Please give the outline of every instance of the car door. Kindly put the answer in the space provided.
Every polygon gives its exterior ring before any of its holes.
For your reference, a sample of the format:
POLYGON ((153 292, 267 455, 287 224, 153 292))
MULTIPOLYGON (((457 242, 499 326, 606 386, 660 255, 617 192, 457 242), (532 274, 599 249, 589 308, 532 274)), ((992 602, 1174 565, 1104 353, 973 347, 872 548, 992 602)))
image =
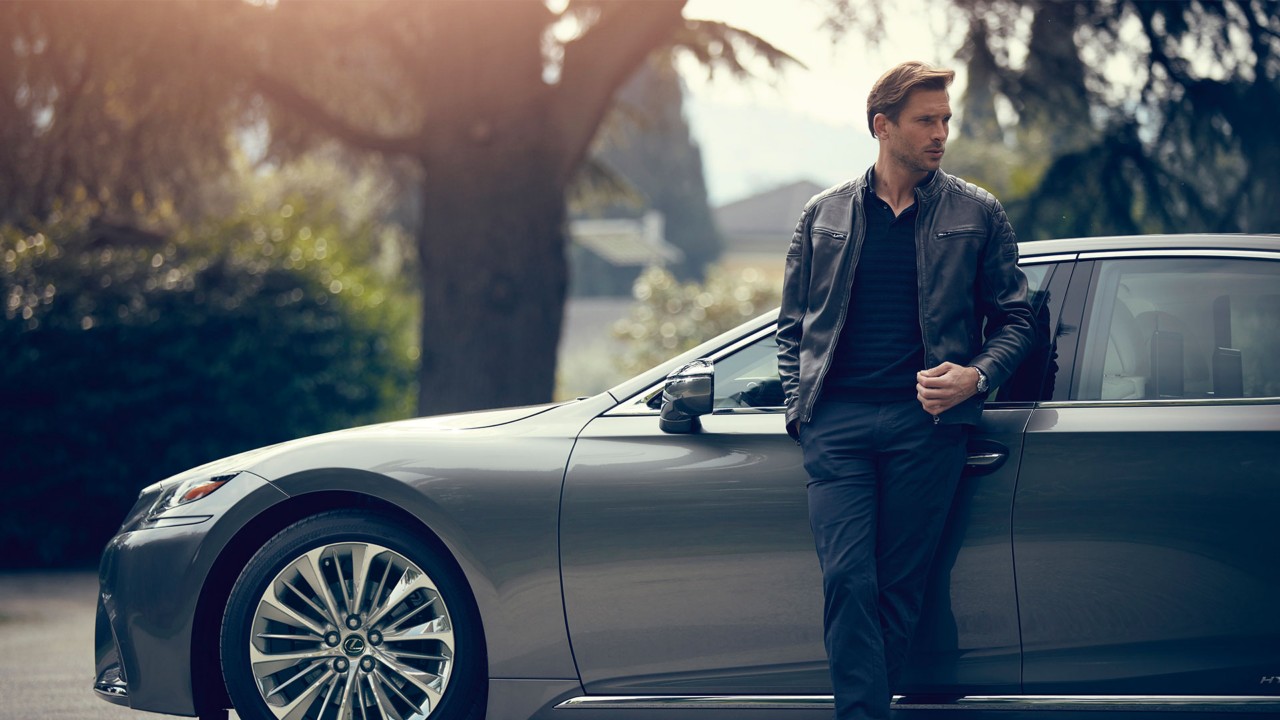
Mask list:
POLYGON ((1272 252, 1178 251, 1083 254, 1069 292, 1066 327, 1081 327, 1077 362, 1069 380, 1061 377, 1052 399, 1035 408, 1026 436, 1013 513, 1013 539, 1024 657, 1024 691, 1031 694, 1280 695, 1280 573, 1276 572, 1280 541, 1274 525, 1280 505, 1280 260, 1272 252))
POLYGON ((808 527, 804 472, 798 447, 784 432, 772 329, 767 328, 716 358, 716 412, 701 418, 701 432, 677 435, 660 432, 656 409, 645 403, 653 390, 592 421, 579 436, 567 469, 561 511, 561 550, 566 616, 579 673, 589 694, 805 694, 830 692, 822 643, 820 575, 808 527))
POLYGON ((1071 332, 1062 332, 1059 322, 1073 268, 1073 255, 1047 255, 1023 259, 1035 321, 1036 339, 1032 350, 1012 376, 989 396, 981 421, 968 442, 969 457, 933 567, 903 686, 896 692, 934 694, 1013 694, 1021 691, 1021 643, 1019 635, 1011 533, 1012 502, 1023 451, 1023 434, 1036 403, 1052 396, 1062 374, 1070 371, 1069 359, 1074 339, 1071 332))
MULTIPOLYGON (((716 412, 702 418, 701 432, 673 436, 659 432, 652 390, 591 422, 581 433, 566 474, 561 513, 561 555, 566 614, 574 654, 584 686, 592 694, 831 694, 822 639, 821 580, 807 517, 806 477, 797 445, 785 434, 772 328, 766 328, 716 356, 716 412)), ((1020 400, 993 403, 971 443, 972 466, 960 486, 935 568, 904 691, 1016 692, 1020 682, 1020 654, 1010 535, 1010 516, 1023 432, 1033 402, 1020 400)), ((1037 287, 1051 276, 1050 264, 1028 271, 1037 287)), ((1039 389, 1043 371, 1030 384, 1039 389)))

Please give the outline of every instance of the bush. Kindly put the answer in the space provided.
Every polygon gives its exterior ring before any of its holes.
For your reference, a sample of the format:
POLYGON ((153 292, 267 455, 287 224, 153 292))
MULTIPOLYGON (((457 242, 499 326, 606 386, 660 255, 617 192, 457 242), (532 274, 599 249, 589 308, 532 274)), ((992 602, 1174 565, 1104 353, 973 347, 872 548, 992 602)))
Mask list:
POLYGON ((5 359, 0 366, 0 472, 9 495, 0 506, 0 541, 7 549, 0 567, 93 564, 142 487, 182 470, 242 450, 336 428, 407 415, 414 399, 410 300, 401 302, 393 283, 378 283, 370 270, 344 265, 335 246, 342 222, 289 204, 271 212, 253 208, 226 221, 163 235, 88 221, 85 213, 63 212, 31 232, 0 228, 0 353, 5 359))
POLYGON ((714 269, 703 284, 692 282, 681 283, 669 272, 657 267, 647 269, 636 281, 633 290, 636 301, 629 318, 618 322, 614 328, 614 335, 628 343, 626 349, 618 359, 619 368, 628 376, 644 371, 777 306, 780 301, 780 288, 751 267, 734 274, 714 269))

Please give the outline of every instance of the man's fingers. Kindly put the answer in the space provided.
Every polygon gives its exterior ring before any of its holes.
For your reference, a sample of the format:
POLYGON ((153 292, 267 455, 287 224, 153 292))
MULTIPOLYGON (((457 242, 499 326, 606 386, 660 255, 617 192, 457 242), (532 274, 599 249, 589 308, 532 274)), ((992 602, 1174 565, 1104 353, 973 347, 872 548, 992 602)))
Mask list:
POLYGON ((927 376, 920 372, 917 377, 917 382, 918 386, 927 387, 940 387, 946 384, 946 382, 942 377, 927 376))
POLYGON ((918 395, 927 398, 939 398, 950 394, 945 387, 937 387, 930 385, 918 384, 917 389, 918 395))
POLYGON ((919 372, 917 374, 918 379, 926 379, 941 378, 963 367, 948 361, 919 372))
POLYGON ((965 367, 948 361, 937 366, 917 373, 917 398, 926 412, 937 415, 953 407, 968 396, 965 386, 965 367))
POLYGON ((958 374, 949 373, 945 375, 935 377, 923 376, 918 377, 918 385, 931 388, 953 388, 959 384, 958 374))
POLYGON ((946 361, 938 365, 919 372, 918 375, 926 377, 940 377, 961 366, 959 366, 949 361, 946 361))

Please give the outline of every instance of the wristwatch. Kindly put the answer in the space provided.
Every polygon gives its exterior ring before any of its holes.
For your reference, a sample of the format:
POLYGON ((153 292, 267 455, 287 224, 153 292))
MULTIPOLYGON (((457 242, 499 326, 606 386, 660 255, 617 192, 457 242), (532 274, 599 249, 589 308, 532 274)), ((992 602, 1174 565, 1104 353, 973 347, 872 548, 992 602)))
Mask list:
POLYGON ((976 394, 983 394, 989 391, 989 385, 987 376, 981 369, 975 366, 970 366, 977 372, 978 376, 976 387, 976 394))

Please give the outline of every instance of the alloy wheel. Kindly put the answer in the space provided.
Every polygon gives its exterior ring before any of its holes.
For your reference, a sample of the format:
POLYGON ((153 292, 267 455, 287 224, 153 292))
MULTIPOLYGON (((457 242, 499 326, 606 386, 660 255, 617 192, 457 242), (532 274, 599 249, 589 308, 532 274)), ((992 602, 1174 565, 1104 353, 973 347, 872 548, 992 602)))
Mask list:
POLYGON ((421 720, 431 716, 441 701, 454 666, 455 640, 449 611, 432 578, 404 555, 382 546, 365 542, 347 542, 317 546, 288 563, 265 587, 252 618, 248 653, 252 676, 269 710, 280 720, 421 720))

